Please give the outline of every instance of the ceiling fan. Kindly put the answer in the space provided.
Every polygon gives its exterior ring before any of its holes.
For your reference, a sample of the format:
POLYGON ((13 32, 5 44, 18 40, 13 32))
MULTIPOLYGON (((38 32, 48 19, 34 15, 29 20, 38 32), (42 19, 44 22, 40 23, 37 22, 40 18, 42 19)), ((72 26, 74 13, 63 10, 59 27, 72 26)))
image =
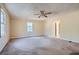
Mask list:
POLYGON ((38 18, 42 17, 42 16, 46 18, 47 18, 49 14, 52 14, 52 12, 47 12, 42 10, 41 9, 40 14, 33 14, 35 15, 39 15, 38 18))

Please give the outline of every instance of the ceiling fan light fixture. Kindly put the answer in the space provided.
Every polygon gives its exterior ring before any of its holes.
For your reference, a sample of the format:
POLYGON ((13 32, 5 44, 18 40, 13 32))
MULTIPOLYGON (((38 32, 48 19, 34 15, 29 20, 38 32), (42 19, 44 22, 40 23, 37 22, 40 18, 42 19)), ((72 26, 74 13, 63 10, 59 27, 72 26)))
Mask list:
POLYGON ((47 12, 42 10, 41 9, 40 14, 36 14, 34 15, 39 15, 38 18, 42 17, 42 16, 46 18, 49 16, 46 16, 53 13, 51 12, 47 12))

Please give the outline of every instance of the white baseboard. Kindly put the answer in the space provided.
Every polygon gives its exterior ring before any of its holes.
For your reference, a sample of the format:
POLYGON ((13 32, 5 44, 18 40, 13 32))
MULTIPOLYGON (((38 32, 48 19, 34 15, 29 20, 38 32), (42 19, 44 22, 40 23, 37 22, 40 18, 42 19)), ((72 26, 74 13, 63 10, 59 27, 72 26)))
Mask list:
POLYGON ((39 35, 37 36, 30 36, 18 37, 11 37, 11 39, 17 39, 24 38, 35 37, 40 37, 45 35, 39 35))

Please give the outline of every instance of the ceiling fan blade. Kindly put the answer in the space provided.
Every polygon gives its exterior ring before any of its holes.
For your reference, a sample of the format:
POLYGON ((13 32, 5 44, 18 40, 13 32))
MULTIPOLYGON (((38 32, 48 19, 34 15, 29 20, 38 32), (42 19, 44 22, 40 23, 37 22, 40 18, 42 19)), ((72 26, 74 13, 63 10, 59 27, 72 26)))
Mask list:
POLYGON ((33 14, 36 15, 41 15, 39 14, 33 14))
POLYGON ((52 14, 52 12, 47 12, 49 13, 45 13, 45 15, 50 14, 52 14))
POLYGON ((46 18, 48 17, 46 16, 45 16, 46 18))

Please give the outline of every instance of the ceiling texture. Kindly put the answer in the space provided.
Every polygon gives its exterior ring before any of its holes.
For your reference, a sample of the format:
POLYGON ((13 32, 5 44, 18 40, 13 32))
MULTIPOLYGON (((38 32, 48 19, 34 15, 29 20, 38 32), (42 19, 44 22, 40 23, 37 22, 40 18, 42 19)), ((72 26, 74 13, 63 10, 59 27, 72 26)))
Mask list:
MULTIPOLYGON (((77 3, 6 3, 5 5, 7 10, 8 10, 11 15, 17 18, 24 19, 39 19, 37 15, 33 15, 35 14, 39 14, 40 10, 44 10, 48 12, 56 12, 56 14, 54 14, 48 15, 48 18, 52 18, 54 15, 58 14, 72 11, 79 10, 79 4, 77 3)), ((43 19, 43 18, 42 17, 42 19, 43 19)))

